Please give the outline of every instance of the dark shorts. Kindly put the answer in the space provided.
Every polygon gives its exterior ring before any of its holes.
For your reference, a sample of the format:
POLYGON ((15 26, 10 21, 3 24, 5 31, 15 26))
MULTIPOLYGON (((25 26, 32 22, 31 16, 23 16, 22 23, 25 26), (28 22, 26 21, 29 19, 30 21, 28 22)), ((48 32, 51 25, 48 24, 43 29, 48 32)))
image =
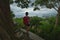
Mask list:
POLYGON ((30 24, 25 24, 25 26, 30 26, 30 24))
POLYGON ((25 29, 26 29, 31 26, 30 25, 30 24, 23 24, 25 25, 25 29))

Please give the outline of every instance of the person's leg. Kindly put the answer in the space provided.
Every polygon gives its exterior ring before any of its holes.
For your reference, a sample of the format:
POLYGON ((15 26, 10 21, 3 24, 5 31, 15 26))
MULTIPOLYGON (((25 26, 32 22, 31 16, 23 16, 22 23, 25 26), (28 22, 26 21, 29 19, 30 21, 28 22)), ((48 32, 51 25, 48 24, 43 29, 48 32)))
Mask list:
POLYGON ((34 40, 30 38, 29 34, 30 26, 25 26, 28 28, 26 29, 27 33, 26 31, 27 40, 34 40))
POLYGON ((30 27, 28 25, 26 31, 28 32, 30 29, 30 27))

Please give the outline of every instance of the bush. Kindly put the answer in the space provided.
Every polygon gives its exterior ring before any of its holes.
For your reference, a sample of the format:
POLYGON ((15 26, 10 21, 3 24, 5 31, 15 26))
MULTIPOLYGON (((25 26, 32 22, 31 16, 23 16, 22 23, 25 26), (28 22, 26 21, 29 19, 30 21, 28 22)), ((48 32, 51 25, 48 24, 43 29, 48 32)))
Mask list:
MULTIPOLYGON (((35 17, 31 17, 31 22, 30 20, 31 24, 31 27, 33 27, 29 30, 32 32, 38 35, 46 40, 60 40, 60 25, 58 28, 57 26, 55 30, 54 28, 55 22, 55 17, 51 17, 46 19, 47 18, 43 19, 45 18, 41 18, 36 16, 35 17)), ((19 27, 23 27, 24 26, 23 21, 23 19, 21 18, 16 18, 15 20, 19 25, 18 29, 19 27)))

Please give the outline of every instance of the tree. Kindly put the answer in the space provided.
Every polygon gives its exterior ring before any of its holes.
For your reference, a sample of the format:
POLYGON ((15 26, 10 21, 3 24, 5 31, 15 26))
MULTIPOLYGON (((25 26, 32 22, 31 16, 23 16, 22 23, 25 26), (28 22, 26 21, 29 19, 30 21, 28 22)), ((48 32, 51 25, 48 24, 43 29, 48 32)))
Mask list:
MULTIPOLYGON (((37 0, 35 1, 34 5, 37 6, 40 5, 40 6, 46 6, 47 8, 51 9, 51 8, 54 8, 57 11, 57 15, 56 15, 56 22, 55 22, 55 25, 54 28, 52 32, 50 32, 50 34, 49 34, 50 36, 47 38, 47 40, 60 40, 59 36, 60 37, 59 32, 60 32, 60 30, 58 30, 58 29, 60 29, 59 27, 60 27, 60 21, 59 20, 60 20, 60 0, 37 0), (57 28, 59 28, 57 29, 57 28), (58 31, 57 30, 58 30, 58 31)), ((44 35, 46 37, 46 36, 44 35)), ((52 22, 51 23, 52 23, 52 22)))
POLYGON ((1 36, 3 40, 17 40, 14 35, 14 30, 13 29, 14 25, 10 11, 9 0, 0 0, 0 38, 1 36))
POLYGON ((60 0, 36 0, 34 3, 35 6, 39 5, 42 6, 47 6, 45 7, 52 9, 50 8, 54 8, 58 13, 56 17, 55 27, 60 26, 60 20, 59 22, 60 18, 60 0))
MULTIPOLYGON (((7 39, 5 40, 17 40, 17 39, 14 34, 15 34, 14 31, 14 27, 13 29, 14 25, 12 17, 13 16, 15 15, 11 14, 10 5, 9 4, 13 3, 13 0, 0 0, 0 40, 2 37, 3 40, 7 39)), ((22 8, 28 8, 28 5, 29 1, 28 0, 24 1, 26 0, 16 0, 15 2, 17 3, 18 1, 18 6, 17 4, 18 8, 20 6, 22 8), (22 4, 19 4, 20 1, 22 4)))

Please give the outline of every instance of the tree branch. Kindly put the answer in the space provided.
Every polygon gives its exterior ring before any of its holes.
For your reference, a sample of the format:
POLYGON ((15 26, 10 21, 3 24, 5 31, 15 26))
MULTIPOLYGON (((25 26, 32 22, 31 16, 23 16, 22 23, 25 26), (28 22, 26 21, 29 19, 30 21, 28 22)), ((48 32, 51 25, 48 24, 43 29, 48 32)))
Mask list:
POLYGON ((54 8, 57 12, 59 10, 54 7, 54 8))
POLYGON ((60 5, 60 1, 58 0, 57 0, 59 7, 60 5))

